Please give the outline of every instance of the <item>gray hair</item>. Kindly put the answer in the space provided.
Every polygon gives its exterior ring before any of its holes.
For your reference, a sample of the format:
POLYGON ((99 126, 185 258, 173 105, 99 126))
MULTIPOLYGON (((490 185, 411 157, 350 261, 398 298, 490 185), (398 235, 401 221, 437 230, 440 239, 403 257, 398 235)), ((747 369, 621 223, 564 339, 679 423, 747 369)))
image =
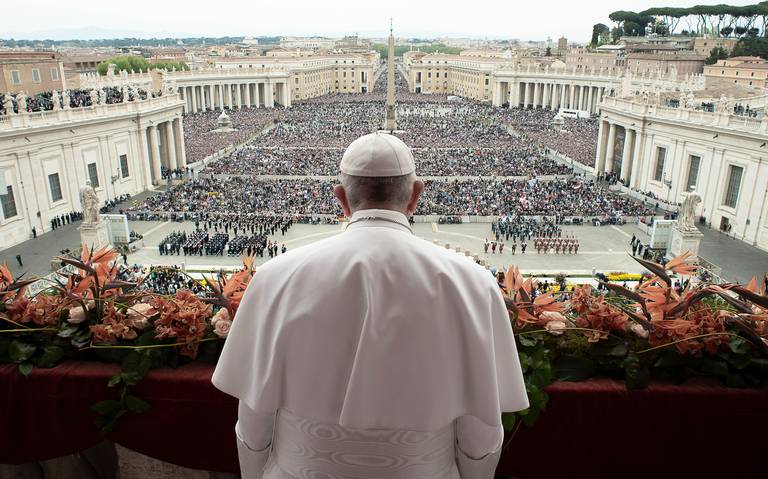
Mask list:
POLYGON ((412 173, 400 176, 376 177, 353 176, 340 172, 339 179, 346 193, 350 208, 354 210, 386 206, 398 208, 405 207, 411 196, 413 184, 416 180, 416 174, 412 173))

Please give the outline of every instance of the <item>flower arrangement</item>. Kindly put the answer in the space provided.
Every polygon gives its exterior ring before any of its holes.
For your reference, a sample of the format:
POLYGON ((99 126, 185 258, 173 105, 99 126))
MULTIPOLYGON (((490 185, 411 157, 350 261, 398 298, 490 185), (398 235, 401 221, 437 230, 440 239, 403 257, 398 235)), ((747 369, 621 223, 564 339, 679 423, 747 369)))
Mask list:
POLYGON ((576 286, 568 303, 557 303, 552 293, 534 297, 535 282, 530 279, 523 281, 517 268, 511 268, 506 275, 506 299, 516 337, 531 406, 528 410, 504 416, 505 428, 513 428, 520 418, 524 424, 532 424, 546 407, 548 398, 543 388, 555 380, 581 380, 600 375, 623 379, 629 388, 643 388, 653 378, 681 381, 692 375, 709 375, 719 377, 726 385, 734 387, 759 387, 768 384, 768 300, 765 291, 757 289, 757 280, 753 279, 747 286, 701 284, 676 290, 670 275, 693 276, 697 270, 692 254, 686 253, 663 265, 634 258, 651 273, 634 291, 610 282, 603 283, 609 294, 599 294, 589 285, 576 286))
MULTIPOLYGON (((687 253, 663 265, 635 258, 650 273, 633 291, 611 282, 604 283, 607 293, 594 290, 590 285, 566 285, 572 292, 568 301, 559 301, 553 292, 540 293, 535 279, 524 277, 516 266, 507 270, 503 292, 518 343, 518 350, 531 406, 523 412, 503 415, 506 428, 533 424, 546 407, 548 398, 544 388, 555 380, 583 380, 598 374, 624 380, 629 388, 642 388, 653 378, 681 381, 692 375, 716 376, 731 387, 760 387, 768 384, 768 297, 755 278, 745 286, 700 284, 674 288, 671 275, 693 276, 697 270, 693 256, 687 253)), ((215 362, 227 337, 245 291, 255 273, 252 256, 244 258, 242 269, 228 275, 221 273, 198 282, 206 291, 198 296, 184 289, 172 295, 161 295, 140 289, 141 284, 118 280, 114 250, 84 248, 80 258, 61 258, 71 269, 52 282, 46 291, 28 297, 24 289, 36 279, 14 278, 6 267, 0 267, 0 363, 15 363, 22 374, 30 374, 34 367, 51 367, 66 358, 119 362, 122 369, 109 380, 109 386, 120 389, 114 397, 95 404, 97 426, 108 432, 126 412, 140 413, 151 406, 130 392, 153 367, 172 366, 191 360, 215 362)))

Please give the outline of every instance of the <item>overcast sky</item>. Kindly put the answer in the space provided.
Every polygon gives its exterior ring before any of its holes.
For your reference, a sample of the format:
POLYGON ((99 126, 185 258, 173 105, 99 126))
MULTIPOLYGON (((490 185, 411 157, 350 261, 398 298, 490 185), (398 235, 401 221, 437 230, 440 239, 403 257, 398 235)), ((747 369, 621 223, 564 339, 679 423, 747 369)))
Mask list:
POLYGON ((617 10, 640 11, 653 6, 684 6, 725 3, 740 5, 754 4, 759 1, 721 0, 673 0, 651 1, 625 0, 489 0, 485 1, 425 0, 354 1, 290 0, 226 0, 222 1, 132 0, 125 2, 97 0, 31 0, 24 3, 25 15, 15 17, 18 21, 5 21, 0 33, 1 38, 33 39, 104 38, 128 36, 155 37, 214 36, 264 36, 285 35, 308 36, 314 35, 335 36, 358 33, 362 36, 385 36, 388 32, 389 16, 394 17, 395 35, 406 37, 433 37, 440 36, 535 40, 564 36, 575 41, 589 40, 592 25, 599 22, 609 24, 608 13, 617 10))

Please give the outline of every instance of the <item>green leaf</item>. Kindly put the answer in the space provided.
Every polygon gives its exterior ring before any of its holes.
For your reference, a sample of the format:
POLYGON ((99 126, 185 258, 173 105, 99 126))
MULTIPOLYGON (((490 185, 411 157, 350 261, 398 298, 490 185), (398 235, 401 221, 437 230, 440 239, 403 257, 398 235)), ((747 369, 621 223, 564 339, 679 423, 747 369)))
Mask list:
POLYGON ((126 399, 126 406, 128 410, 136 413, 140 413, 144 412, 150 408, 150 404, 138 397, 137 396, 127 395, 125 399, 126 399))
POLYGON ((538 419, 541 413, 541 410, 530 408, 527 413, 521 417, 523 424, 529 427, 533 426, 538 419))
POLYGON ((729 342, 729 347, 732 352, 736 354, 748 354, 752 351, 753 347, 749 342, 740 337, 735 337, 729 342))
POLYGON ((508 432, 513 430, 515 425, 517 421, 517 417, 515 413, 502 413, 502 423, 504 430, 508 432))
POLYGON ((122 380, 122 375, 121 373, 117 373, 110 378, 108 382, 108 387, 114 387, 119 384, 122 380))
POLYGON ((554 373, 556 378, 563 381, 582 381, 591 377, 595 374, 596 366, 595 361, 587 358, 576 356, 561 356, 554 360, 554 373))
POLYGON ((64 357, 64 350, 60 346, 54 345, 48 345, 43 346, 43 355, 37 361, 37 365, 40 367, 53 367, 60 360, 64 357))
POLYGON ((538 341, 537 337, 534 335, 528 334, 524 334, 526 335, 520 335, 518 336, 518 340, 521 346, 528 347, 532 347, 536 345, 538 341))
POLYGON ((111 399, 98 402, 92 405, 91 409, 99 415, 104 416, 117 412, 121 409, 121 403, 116 400, 111 399))
POLYGON ((625 381, 628 389, 633 390, 642 389, 646 388, 650 381, 651 377, 650 367, 646 364, 642 362, 638 355, 633 353, 629 354, 624 362, 625 374, 625 381))
POLYGON ((32 372, 33 368, 33 364, 29 362, 23 362, 18 365, 18 369, 21 374, 25 376, 27 376, 32 372))
POLYGON ((10 358, 13 362, 20 363, 29 360, 34 354, 37 348, 36 344, 24 341, 20 339, 15 339, 10 343, 8 353, 10 358))
POLYGON ((79 329, 78 325, 68 323, 64 323, 64 325, 61 329, 57 334, 60 338, 69 338, 76 334, 79 329))
POLYGON ((706 373, 723 378, 727 378, 730 373, 727 363, 721 360, 714 359, 710 358, 704 358, 701 363, 700 370, 706 373))

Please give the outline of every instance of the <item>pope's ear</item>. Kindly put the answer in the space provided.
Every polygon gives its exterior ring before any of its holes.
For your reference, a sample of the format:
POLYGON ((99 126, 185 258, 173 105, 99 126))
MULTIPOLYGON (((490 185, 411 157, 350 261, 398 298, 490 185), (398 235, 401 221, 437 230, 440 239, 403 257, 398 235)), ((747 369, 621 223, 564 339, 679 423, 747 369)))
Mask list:
POLYGON ((352 214, 346 192, 344 187, 340 184, 334 186, 333 192, 340 204, 343 212, 346 217, 351 217, 352 214))
POLYGON ((406 208, 406 212, 408 216, 412 215, 415 213, 418 201, 425 188, 423 181, 419 180, 415 180, 413 184, 411 195, 408 203, 406 208))

